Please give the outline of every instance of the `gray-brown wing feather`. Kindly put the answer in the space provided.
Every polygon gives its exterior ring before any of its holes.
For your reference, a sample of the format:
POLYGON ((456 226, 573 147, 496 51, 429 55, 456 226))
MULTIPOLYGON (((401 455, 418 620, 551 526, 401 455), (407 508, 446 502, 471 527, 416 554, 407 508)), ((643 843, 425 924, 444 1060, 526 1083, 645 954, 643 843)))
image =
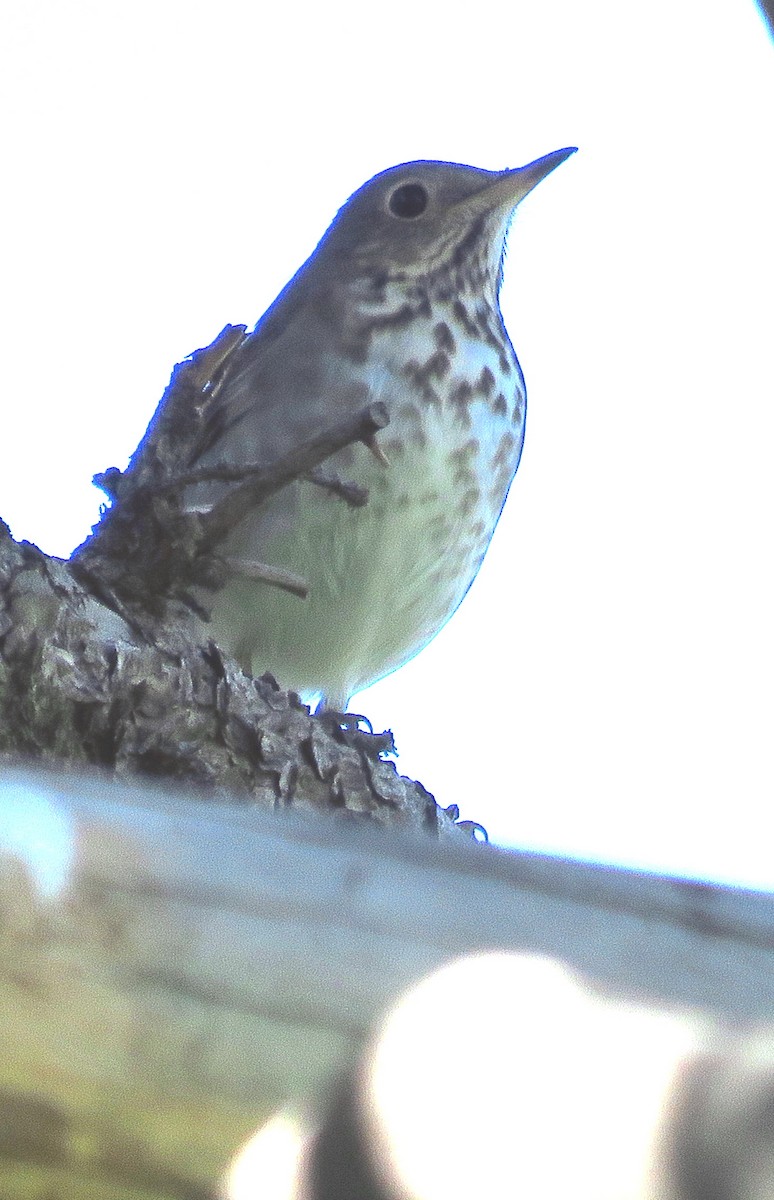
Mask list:
POLYGON ((334 288, 324 291, 299 288, 300 295, 288 294, 275 303, 253 332, 234 353, 220 391, 219 404, 203 433, 201 448, 195 456, 195 464, 270 462, 338 422, 344 412, 366 405, 369 400, 369 389, 345 368, 334 330, 341 327, 341 301, 334 288))

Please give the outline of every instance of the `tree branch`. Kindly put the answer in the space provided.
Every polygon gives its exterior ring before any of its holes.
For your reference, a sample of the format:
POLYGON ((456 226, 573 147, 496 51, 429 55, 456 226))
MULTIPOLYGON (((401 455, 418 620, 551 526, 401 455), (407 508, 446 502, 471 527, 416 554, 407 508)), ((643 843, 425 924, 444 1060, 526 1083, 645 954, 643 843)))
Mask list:
MULTIPOLYGON (((112 468, 95 476, 95 481, 113 501, 90 536, 74 553, 71 563, 77 575, 117 607, 129 601, 158 616, 171 598, 198 609, 189 592, 196 584, 213 590, 221 586, 233 565, 218 556, 217 549, 245 515, 295 479, 307 478, 356 507, 367 503, 367 491, 358 485, 319 473, 320 464, 353 441, 372 445, 374 434, 387 426, 389 418, 384 404, 374 403, 300 444, 272 463, 220 463, 186 470, 180 465, 196 461, 208 431, 217 419, 221 392, 232 355, 245 341, 245 326, 227 326, 212 344, 175 368, 169 385, 126 474, 112 468), (234 485, 209 509, 198 511, 185 507, 182 492, 187 487, 207 482, 227 482, 234 485)), ((295 578, 290 581, 272 564, 253 564, 267 583, 303 592, 306 583, 295 578)))
POLYGON ((0 755, 100 766, 119 777, 144 776, 180 779, 201 787, 203 794, 227 794, 266 806, 321 809, 380 823, 464 835, 456 810, 442 811, 422 785, 400 777, 388 756, 394 749, 391 733, 365 732, 355 719, 345 724, 312 715, 295 694, 282 691, 270 675, 254 681, 216 648, 188 587, 201 581, 216 589, 229 572, 247 574, 303 595, 306 581, 270 565, 239 559, 221 560, 211 551, 247 511, 293 479, 303 475, 357 503, 344 484, 318 473, 317 464, 353 440, 367 440, 388 421, 383 407, 374 404, 268 466, 219 467, 186 474, 179 466, 193 460, 216 405, 231 353, 244 339, 244 327, 228 327, 213 344, 178 367, 126 476, 113 468, 98 478, 113 502, 90 537, 67 563, 47 556, 30 543, 17 543, 0 521, 0 755), (203 478, 229 480, 235 485, 210 511, 190 513, 183 508, 182 488, 203 478))

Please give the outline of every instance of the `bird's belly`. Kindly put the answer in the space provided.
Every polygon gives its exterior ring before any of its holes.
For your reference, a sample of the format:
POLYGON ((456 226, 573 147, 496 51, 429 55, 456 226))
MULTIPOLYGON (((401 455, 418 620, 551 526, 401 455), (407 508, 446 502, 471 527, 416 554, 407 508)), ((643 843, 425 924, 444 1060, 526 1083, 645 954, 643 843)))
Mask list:
POLYGON ((518 462, 524 428, 515 429, 512 416, 493 421, 491 408, 482 403, 480 414, 472 404, 465 429, 453 414, 439 407, 410 414, 405 406, 380 438, 391 462, 385 467, 363 445, 352 446, 322 465, 322 470, 368 487, 369 503, 358 509, 308 481, 294 483, 239 528, 230 548, 231 555, 282 568, 304 578, 310 593, 303 599, 271 585, 236 576, 217 595, 212 607, 213 635, 254 674, 270 670, 282 685, 309 696, 320 692, 331 706, 343 708, 351 695, 404 664, 431 640, 457 608, 480 567, 518 462))

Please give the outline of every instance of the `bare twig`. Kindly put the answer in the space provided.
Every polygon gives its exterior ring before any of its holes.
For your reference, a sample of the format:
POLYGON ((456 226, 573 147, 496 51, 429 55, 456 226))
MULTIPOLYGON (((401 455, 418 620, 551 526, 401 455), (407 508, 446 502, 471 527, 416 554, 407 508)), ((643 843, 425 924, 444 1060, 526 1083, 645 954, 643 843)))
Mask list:
POLYGON ((369 494, 368 489, 351 481, 343 481, 334 475, 328 475, 316 469, 307 474, 306 478, 311 482, 341 498, 352 507, 363 507, 368 502, 369 494))
POLYGON ((231 573, 245 574, 302 596, 308 592, 306 581, 268 563, 222 558, 217 552, 243 518, 295 479, 307 479, 358 508, 368 501, 368 489, 320 471, 320 464, 349 444, 360 441, 373 450, 376 434, 389 423, 386 406, 376 402, 341 420, 337 425, 307 439, 273 462, 223 463, 191 467, 208 447, 222 417, 223 395, 236 353, 248 337, 244 326, 227 326, 211 345, 177 366, 145 436, 124 474, 112 467, 94 478, 112 501, 90 538, 71 556, 72 570, 117 606, 128 598, 157 613, 172 596, 191 607, 192 587, 219 589, 231 573), (184 502, 183 489, 207 483, 229 484, 213 502, 196 508, 184 502))
POLYGON ((202 549, 210 549, 224 538, 251 509, 264 502, 272 495, 290 482, 311 472, 323 461, 339 450, 355 441, 361 441, 387 426, 389 418, 385 406, 377 402, 346 418, 330 429, 313 437, 264 468, 256 469, 254 475, 229 492, 203 519, 202 549))
POLYGON ((258 562, 229 556, 222 559, 226 567, 232 572, 245 578, 256 580, 279 588, 305 599, 309 593, 309 586, 303 578, 289 571, 258 562))

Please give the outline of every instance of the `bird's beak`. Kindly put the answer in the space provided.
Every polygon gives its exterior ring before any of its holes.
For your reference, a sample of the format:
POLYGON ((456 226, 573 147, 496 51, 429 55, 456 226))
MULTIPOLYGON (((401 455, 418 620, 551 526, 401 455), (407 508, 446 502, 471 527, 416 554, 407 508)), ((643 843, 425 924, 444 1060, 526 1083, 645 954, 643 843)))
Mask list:
POLYGON ((550 153, 524 166, 499 173, 479 191, 457 203, 454 207, 469 218, 487 212, 494 212, 500 209, 511 210, 542 180, 576 151, 578 147, 568 147, 550 153))

